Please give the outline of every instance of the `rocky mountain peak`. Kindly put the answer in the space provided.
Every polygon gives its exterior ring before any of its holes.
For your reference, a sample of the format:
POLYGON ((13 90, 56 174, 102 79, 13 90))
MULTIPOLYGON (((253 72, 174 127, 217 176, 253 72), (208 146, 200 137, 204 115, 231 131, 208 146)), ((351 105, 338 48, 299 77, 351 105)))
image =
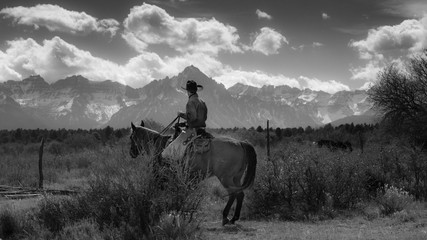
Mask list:
POLYGON ((39 83, 45 83, 47 84, 43 78, 39 75, 33 75, 29 76, 29 77, 22 80, 22 82, 28 83, 26 82, 39 83))
POLYGON ((186 67, 181 74, 184 75, 205 75, 205 74, 201 72, 198 68, 193 65, 189 65, 191 66, 186 67))
POLYGON ((33 75, 21 81, 20 84, 22 87, 23 91, 29 93, 27 92, 43 91, 50 88, 50 85, 39 75, 33 75))
POLYGON ((202 85, 205 89, 209 89, 218 87, 219 86, 225 89, 225 87, 221 84, 217 83, 217 82, 210 78, 202 72, 196 67, 192 65, 190 66, 185 68, 184 71, 177 76, 178 83, 178 87, 179 86, 185 87, 185 85, 188 80, 192 80, 196 81, 199 85, 202 85))

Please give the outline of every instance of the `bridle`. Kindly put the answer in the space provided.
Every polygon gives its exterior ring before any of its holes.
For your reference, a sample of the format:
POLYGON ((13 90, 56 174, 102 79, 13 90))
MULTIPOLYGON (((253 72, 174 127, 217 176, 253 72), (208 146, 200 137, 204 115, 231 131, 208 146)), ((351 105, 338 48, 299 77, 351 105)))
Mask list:
MULTIPOLYGON (((144 148, 144 146, 140 143, 144 142, 139 138, 136 130, 132 130, 132 133, 130 137, 131 141, 131 156, 135 158, 136 157, 140 154, 141 154, 144 148), (134 154, 133 155, 132 148, 135 149, 136 147, 136 154, 134 154)), ((156 143, 161 144, 161 139, 162 135, 160 134, 152 136, 151 136, 147 133, 146 133, 149 139, 146 143, 145 141, 144 144, 156 146, 156 143)), ((156 151, 154 154, 154 157, 156 157, 161 154, 161 151, 159 152, 156 151)), ((147 148, 145 148, 145 152, 150 153, 150 149, 148 148, 151 146, 147 146, 147 148)))
POLYGON ((138 134, 134 134, 137 132, 133 130, 131 136, 130 135, 131 143, 131 150, 130 152, 131 156, 135 158, 136 157, 142 152, 142 148, 143 148, 140 141, 139 140, 138 136, 135 136, 138 134), (136 147, 136 152, 137 150, 135 157, 132 150, 133 146, 136 147))

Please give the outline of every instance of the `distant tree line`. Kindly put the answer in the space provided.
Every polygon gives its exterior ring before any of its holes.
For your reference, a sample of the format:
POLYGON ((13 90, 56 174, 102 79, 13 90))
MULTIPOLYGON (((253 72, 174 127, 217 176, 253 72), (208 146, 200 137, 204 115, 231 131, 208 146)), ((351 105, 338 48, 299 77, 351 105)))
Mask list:
MULTIPOLYGON (((124 137, 130 135, 130 128, 121 128, 115 129, 109 126, 101 129, 50 129, 24 129, 20 128, 13 130, 0 130, 0 144, 13 143, 23 143, 21 144, 38 143, 43 137, 47 141, 54 141, 62 143, 75 144, 81 143, 91 145, 85 140, 97 141, 103 144, 111 143, 124 137)), ((296 128, 270 128, 270 139, 273 144, 287 138, 299 138, 299 140, 315 141, 320 139, 347 140, 356 141, 357 134, 373 131, 379 125, 365 124, 347 124, 334 127, 330 124, 321 127, 315 128, 309 126, 305 128, 300 127, 296 128)), ((256 127, 244 128, 227 128, 211 129, 207 130, 217 134, 234 136, 240 139, 246 139, 259 146, 264 147, 266 142, 266 129, 260 126, 256 127)), ((146 125, 160 132, 164 127, 152 120, 146 120, 146 125)))
POLYGON ((24 129, 20 128, 13 130, 0 130, 0 144, 11 143, 20 143, 24 144, 35 143, 40 142, 43 137, 47 141, 51 141, 64 142, 68 141, 73 138, 82 138, 90 136, 92 138, 101 142, 104 144, 111 141, 120 139, 129 134, 130 128, 125 128, 115 129, 109 126, 101 129, 55 129, 57 130, 51 129, 52 130, 44 129, 24 129))
MULTIPOLYGON (((273 145, 288 140, 294 140, 300 142, 307 141, 312 142, 324 139, 339 141, 349 141, 354 145, 362 148, 366 137, 365 134, 371 134, 380 128, 379 124, 352 124, 345 124, 334 127, 330 124, 314 128, 310 126, 305 127, 283 128, 270 128, 270 141, 273 145)), ((262 147, 264 147, 266 143, 266 135, 267 129, 260 126, 255 127, 245 128, 228 128, 210 129, 215 133, 223 135, 231 135, 243 140, 247 140, 253 144, 262 147)))

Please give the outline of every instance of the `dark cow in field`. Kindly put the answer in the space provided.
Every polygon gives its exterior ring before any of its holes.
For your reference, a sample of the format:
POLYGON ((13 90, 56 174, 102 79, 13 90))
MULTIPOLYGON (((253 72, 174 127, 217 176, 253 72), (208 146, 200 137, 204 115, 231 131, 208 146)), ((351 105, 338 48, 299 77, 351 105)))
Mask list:
POLYGON ((320 139, 322 140, 317 141, 317 146, 320 148, 325 146, 326 147, 330 150, 333 151, 340 149, 345 151, 347 150, 351 152, 353 150, 350 142, 346 141, 346 142, 337 141, 329 140, 320 139))

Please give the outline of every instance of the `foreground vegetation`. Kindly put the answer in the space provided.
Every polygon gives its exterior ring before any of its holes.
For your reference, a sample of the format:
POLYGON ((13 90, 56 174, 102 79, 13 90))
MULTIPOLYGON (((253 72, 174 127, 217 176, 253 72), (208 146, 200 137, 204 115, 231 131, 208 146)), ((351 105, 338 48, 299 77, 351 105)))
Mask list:
MULTIPOLYGON (((241 139, 246 139, 256 146, 258 157, 257 177, 253 188, 247 192, 240 225, 223 228, 220 224, 221 211, 225 203, 225 192, 216 179, 210 179, 201 184, 184 172, 178 163, 158 166, 150 156, 133 159, 129 157, 128 129, 106 129, 87 131, 69 131, 64 138, 50 139, 42 130, 33 142, 24 140, 6 141, 0 145, 0 184, 37 187, 37 158, 38 142, 43 135, 47 140, 44 161, 45 188, 80 190, 80 194, 68 197, 46 196, 42 198, 22 201, 0 201, 0 239, 142 239, 140 237, 162 239, 224 239, 231 234, 248 238, 260 236, 271 239, 281 234, 290 234, 288 239, 315 239, 320 234, 326 239, 354 238, 357 229, 349 227, 348 232, 332 232, 333 227, 354 221, 385 228, 392 226, 411 227, 418 229, 402 236, 412 239, 421 239, 427 227, 421 223, 426 220, 424 203, 427 195, 427 156, 422 148, 403 139, 386 137, 378 126, 358 125, 346 125, 335 128, 329 125, 318 129, 271 129, 270 135, 272 143, 271 157, 267 158, 265 143, 266 130, 261 128, 210 130, 216 135, 228 135, 241 139), (330 139, 351 142, 354 148, 353 152, 320 148, 312 143, 320 139, 330 139), (280 226, 286 232, 274 229, 280 226), (266 235, 259 231, 266 231, 266 235)), ((396 232, 390 231, 373 239, 392 239, 396 232)), ((3 135, 14 136, 16 131, 3 131, 3 135)), ((29 131, 21 130, 21 136, 29 131)), ((377 230, 364 228, 373 232, 377 230)))

